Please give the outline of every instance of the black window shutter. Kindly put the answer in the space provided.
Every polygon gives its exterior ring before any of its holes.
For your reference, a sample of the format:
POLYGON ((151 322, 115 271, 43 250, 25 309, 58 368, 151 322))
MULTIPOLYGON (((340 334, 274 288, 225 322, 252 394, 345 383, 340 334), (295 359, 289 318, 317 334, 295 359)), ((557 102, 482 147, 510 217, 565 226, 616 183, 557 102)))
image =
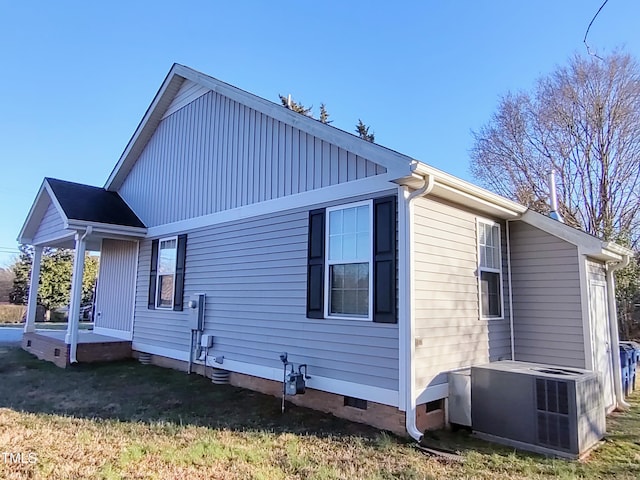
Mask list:
POLYGON ((309 212, 308 252, 307 293, 307 318, 324 318, 324 274, 325 252, 325 209, 317 209, 309 212))
POLYGON ((397 323, 396 292, 396 196, 391 196, 373 200, 374 214, 374 263, 373 276, 374 290, 373 300, 374 304, 373 315, 373 321, 380 323, 397 323))
POLYGON ((174 299, 173 306, 174 311, 183 311, 184 283, 184 278, 186 258, 186 248, 187 234, 178 235, 177 246, 177 253, 176 251, 177 258, 176 263, 174 299))
POLYGON ((159 240, 152 240, 151 258, 151 262, 149 282, 148 303, 148 309, 155 309, 156 299, 157 266, 158 262, 158 258, 159 240))

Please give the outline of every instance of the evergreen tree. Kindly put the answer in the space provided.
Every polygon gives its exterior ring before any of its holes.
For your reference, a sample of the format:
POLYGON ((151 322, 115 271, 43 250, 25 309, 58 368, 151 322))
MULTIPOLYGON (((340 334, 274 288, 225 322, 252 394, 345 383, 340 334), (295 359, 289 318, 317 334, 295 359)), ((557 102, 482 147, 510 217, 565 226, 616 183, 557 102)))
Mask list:
POLYGON ((279 94, 279 97, 283 105, 283 106, 303 115, 307 116, 312 117, 311 111, 313 107, 306 107, 302 104, 294 101, 288 97, 279 94))
POLYGON ((331 122, 333 121, 328 119, 330 115, 329 114, 326 109, 325 103, 321 103, 320 106, 320 115, 319 119, 321 123, 328 124, 333 123, 331 122))
POLYGON ((361 119, 359 119, 356 125, 356 132, 359 136, 361 138, 369 142, 374 143, 375 137, 374 132, 369 133, 370 127, 363 123, 361 119))
MULTIPOLYGON (((48 310, 68 305, 70 300, 70 295, 74 254, 73 250, 45 248, 42 255, 40 275, 40 282, 38 292, 38 303, 42 305, 48 310)), ((31 269, 34 254, 33 247, 26 245, 20 245, 20 257, 13 266, 12 269, 15 276, 10 294, 10 303, 26 305, 28 301, 31 269)), ((82 303, 88 303, 93 300, 99 262, 98 257, 86 254, 82 292, 82 303)))

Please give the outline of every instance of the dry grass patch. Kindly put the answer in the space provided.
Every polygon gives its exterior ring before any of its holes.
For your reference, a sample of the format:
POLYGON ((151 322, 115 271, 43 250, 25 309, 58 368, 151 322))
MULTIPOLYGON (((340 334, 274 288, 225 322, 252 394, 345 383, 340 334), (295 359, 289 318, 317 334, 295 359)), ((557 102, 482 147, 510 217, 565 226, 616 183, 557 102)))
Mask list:
POLYGON ((0 304, 0 324, 8 323, 7 324, 21 323, 24 316, 26 312, 26 306, 9 304, 0 304))
POLYGON ((20 350, 0 347, 0 445, 9 452, 32 453, 38 458, 35 463, 0 462, 0 479, 122 479, 360 479, 436 479, 445 478, 494 479, 609 478, 640 479, 640 402, 636 396, 631 413, 612 417, 607 441, 585 462, 570 462, 514 452, 461 434, 437 432, 437 442, 462 453, 464 464, 449 463, 426 456, 404 440, 368 427, 291 405, 285 417, 280 414, 278 399, 229 386, 214 386, 205 378, 132 362, 76 367, 63 370, 35 359, 20 350))

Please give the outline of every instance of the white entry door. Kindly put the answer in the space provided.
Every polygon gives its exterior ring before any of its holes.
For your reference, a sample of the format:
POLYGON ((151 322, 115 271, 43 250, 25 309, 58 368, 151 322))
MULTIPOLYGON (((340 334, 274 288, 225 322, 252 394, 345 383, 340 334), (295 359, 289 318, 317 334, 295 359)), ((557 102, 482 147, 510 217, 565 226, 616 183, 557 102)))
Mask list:
POLYGON ((615 347, 611 345, 609 329, 609 320, 607 302, 607 288, 605 283, 594 281, 590 281, 590 302, 594 363, 594 369, 600 373, 603 380, 604 399, 607 409, 613 406, 615 401, 612 356, 612 349, 615 347))

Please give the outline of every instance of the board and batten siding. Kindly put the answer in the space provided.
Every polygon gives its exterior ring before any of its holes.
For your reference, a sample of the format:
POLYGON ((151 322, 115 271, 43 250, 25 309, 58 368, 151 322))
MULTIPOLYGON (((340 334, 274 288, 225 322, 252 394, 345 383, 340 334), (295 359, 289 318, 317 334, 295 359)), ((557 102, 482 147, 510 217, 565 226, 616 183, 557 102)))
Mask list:
POLYGON ((70 233, 70 231, 65 229, 63 221, 58 211, 53 203, 49 202, 47 209, 33 238, 32 244, 37 244, 42 241, 45 241, 52 238, 57 237, 65 233, 70 233))
MULTIPOLYGON (((398 391, 398 325, 356 320, 306 319, 306 291, 308 211, 304 209, 227 223, 188 232, 185 277, 185 299, 196 293, 206 293, 205 333, 214 335, 213 348, 209 350, 210 355, 248 364, 281 369, 279 353, 287 351, 291 362, 308 364, 309 375, 334 379, 398 391)), ((134 332, 134 342, 188 352, 190 333, 187 325, 189 313, 147 309, 148 272, 150 263, 151 241, 141 243, 134 332)))
POLYGON ((151 227, 196 217, 384 173, 384 168, 370 161, 267 116, 210 90, 162 120, 118 192, 147 226, 151 227))
POLYGON ((103 239, 101 247, 100 261, 96 297, 95 320, 95 327, 126 332, 131 332, 133 313, 138 244, 137 242, 108 239, 103 239))
POLYGON ((535 362, 580 368, 585 368, 584 343, 578 250, 576 246, 521 221, 510 222, 512 279, 513 293, 515 352, 515 360, 535 362))
POLYGON ((504 318, 492 320, 480 319, 479 301, 477 225, 478 215, 454 205, 427 197, 416 199, 414 212, 415 230, 415 333, 416 385, 420 388, 446 383, 448 371, 479 363, 511 358, 508 298, 509 293, 505 229, 504 222, 500 222, 503 276, 503 308, 504 318))

